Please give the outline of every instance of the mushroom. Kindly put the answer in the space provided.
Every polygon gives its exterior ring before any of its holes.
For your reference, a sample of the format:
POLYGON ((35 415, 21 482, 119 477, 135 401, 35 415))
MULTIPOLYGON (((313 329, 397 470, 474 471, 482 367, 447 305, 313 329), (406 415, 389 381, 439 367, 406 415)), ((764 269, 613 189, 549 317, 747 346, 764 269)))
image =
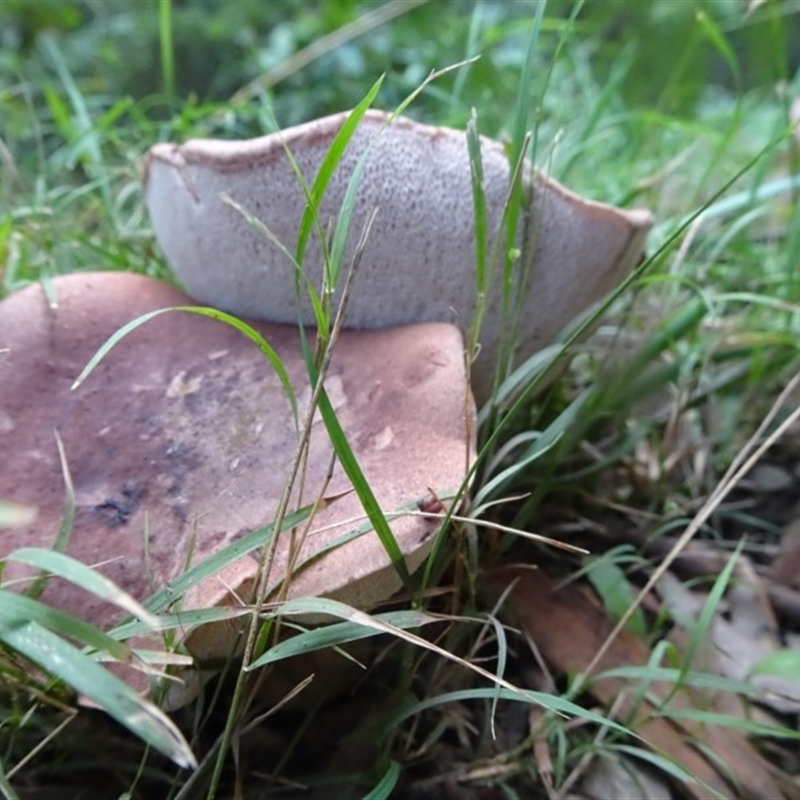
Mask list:
MULTIPOLYGON (((37 520, 3 531, 1 558, 21 546, 51 544, 63 509, 61 469, 53 428, 60 432, 75 489, 76 514, 67 552, 85 563, 93 564, 139 600, 169 583, 191 562, 198 561, 270 522, 299 442, 290 402, 270 364, 241 333, 207 317, 175 313, 158 315, 123 338, 78 391, 70 392, 73 381, 100 345, 119 328, 147 311, 194 302, 163 283, 139 276, 109 273, 68 275, 52 282, 59 303, 50 305, 41 286, 28 287, 0 303, 0 440, 9 456, 0 467, 0 499, 38 509, 37 520)), ((369 112, 360 123, 331 181, 319 211, 323 226, 337 214, 357 161, 371 147, 355 203, 352 230, 359 233, 369 213, 378 209, 347 311, 348 330, 341 332, 325 382, 328 395, 370 486, 384 511, 405 508, 429 494, 451 506, 474 458, 474 408, 464 367, 462 331, 470 327, 475 305, 475 232, 469 158, 463 134, 369 112)), ((250 142, 201 141, 153 147, 146 163, 146 197, 157 237, 177 276, 193 298, 244 317, 266 338, 282 359, 303 409, 312 398, 296 325, 314 323, 310 308, 295 299, 295 273, 279 248, 252 230, 244 214, 222 199, 223 192, 266 224, 277 239, 292 248, 307 202, 284 150, 290 148, 306 181, 311 181, 345 117, 344 113, 250 142)), ((516 339, 516 361, 547 344, 565 324, 609 290, 640 257, 651 219, 647 211, 621 211, 580 198, 524 166, 526 196, 519 245, 532 254, 516 339)), ((364 516, 359 501, 338 463, 321 420, 313 422, 307 470, 292 498, 296 506, 326 496, 295 558, 298 536, 281 536, 274 555, 276 582, 290 572, 288 596, 328 596, 365 608, 391 595, 401 584, 394 566, 374 532, 319 552, 364 516)), ((183 597, 183 609, 229 605, 250 594, 258 569, 258 553, 249 552, 198 584, 183 597)), ((490 251, 499 230, 511 174, 502 145, 481 138, 490 251)), ((496 280, 491 287, 472 384, 485 400, 506 324, 496 280)), ((118 611, 53 577, 43 598, 105 629, 117 622, 118 611)), ((400 515, 389 522, 409 572, 418 567, 430 549, 436 524, 422 516, 400 515)), ((199 658, 225 658, 237 629, 220 624, 188 632, 185 646, 199 658)), ((322 282, 321 246, 312 237, 304 266, 310 281, 322 282)), ((198 684, 189 682, 167 699, 172 708, 190 699, 198 684)), ((24 569, 10 561, 3 578, 25 577, 24 569)))
MULTIPOLYGON (((87 273, 56 278, 52 285, 58 305, 51 305, 39 284, 24 289, 0 302, 0 443, 5 456, 0 465, 0 499, 39 509, 35 522, 0 531, 2 559, 21 546, 51 546, 63 511, 64 489, 54 428, 61 435, 74 487, 76 512, 66 552, 99 570, 141 601, 185 569, 272 520, 298 441, 291 405, 276 373, 257 347, 236 329, 204 316, 179 312, 161 314, 129 332, 74 392, 72 384, 98 348, 121 326, 154 309, 191 304, 191 299, 160 281, 128 273, 87 273)), ((459 330, 449 324, 431 323, 370 332, 344 331, 337 340, 325 384, 340 423, 382 510, 412 506, 432 489, 449 507, 474 455, 474 429, 459 330)), ((303 564, 313 552, 364 522, 361 504, 338 463, 327 481, 333 450, 322 421, 314 420, 301 498, 296 485, 292 505, 312 504, 321 494, 335 499, 315 514, 290 581, 288 596, 328 596, 365 609, 400 588, 399 576, 373 531, 303 564)), ((183 609, 232 604, 249 596, 257 570, 259 551, 246 554, 192 589, 183 600, 183 609)), ((301 416, 312 398, 296 327, 253 322, 283 361, 296 393, 301 416)), ((50 578, 42 599, 106 630, 118 621, 119 611, 58 578, 50 578)), ((410 572, 418 567, 430 549, 438 523, 417 513, 389 520, 410 572)), ((185 643, 190 652, 202 658, 224 658, 231 653, 234 631, 222 624, 191 632, 185 643)), ((278 581, 290 570, 290 546, 299 536, 281 535, 272 572, 278 581)), ((168 703, 173 707, 190 699, 192 687, 173 691, 168 703)), ((8 582, 26 574, 10 560, 2 576, 8 582)))
MULTIPOLYGON (((287 249, 293 250, 307 201, 285 150, 290 149, 307 184, 312 184, 324 156, 348 115, 344 112, 250 141, 191 140, 182 145, 160 144, 150 149, 145 174, 146 200, 158 241, 176 276, 190 296, 237 314, 290 324, 314 322, 308 302, 296 307, 294 267, 275 244, 254 230, 241 212, 222 200, 223 192, 261 221, 287 249)), ((416 322, 448 321, 465 330, 472 324, 475 302, 475 232, 470 163, 465 134, 371 111, 361 121, 330 182, 318 212, 324 228, 337 215, 356 164, 367 148, 371 148, 358 192, 351 224, 350 253, 369 213, 378 209, 348 306, 346 325, 356 329, 377 329, 416 322)), ((515 364, 548 344, 565 325, 609 291, 640 259, 652 218, 647 210, 622 210, 583 199, 539 174, 526 162, 522 175, 528 198, 519 226, 533 258, 521 298, 521 314, 515 342, 515 364)), ((472 383, 478 401, 487 399, 503 333, 508 331, 497 274, 491 286, 472 383)), ((500 143, 480 138, 490 253, 500 226, 511 178, 507 153, 500 143)), ((303 269, 316 287, 322 282, 322 259, 319 241, 310 242, 303 269)))

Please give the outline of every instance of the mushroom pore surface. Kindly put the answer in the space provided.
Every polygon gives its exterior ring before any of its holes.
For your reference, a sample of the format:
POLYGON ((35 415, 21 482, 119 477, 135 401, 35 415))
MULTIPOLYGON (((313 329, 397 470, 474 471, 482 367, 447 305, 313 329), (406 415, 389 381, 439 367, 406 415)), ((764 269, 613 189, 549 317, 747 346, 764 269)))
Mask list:
MULTIPOLYGON (((158 144, 149 153, 146 174, 146 200, 159 242, 171 267, 190 296, 235 313, 285 323, 313 324, 313 313, 304 293, 297 307, 294 266, 275 244, 253 228, 243 214, 222 199, 226 194, 263 224, 292 253, 307 201, 285 150, 290 149, 307 185, 312 184, 322 161, 347 116, 340 113, 250 141, 193 140, 182 145, 158 144)), ((348 265, 369 213, 377 211, 349 302, 346 325, 358 329, 377 329, 416 322, 443 321, 468 329, 475 310, 475 229, 470 164, 464 132, 433 127, 371 111, 362 119, 334 174, 319 207, 318 218, 326 234, 341 209, 347 186, 361 155, 370 149, 354 205, 345 260, 348 265)), ((473 387, 479 401, 485 400, 504 334, 513 336, 515 363, 547 345, 568 322, 612 289, 640 259, 652 218, 644 209, 626 211, 582 199, 555 182, 536 174, 528 163, 523 171, 525 195, 516 244, 523 254, 515 262, 512 321, 504 314, 501 281, 503 245, 489 289, 479 355, 473 367, 473 387)), ((503 145, 481 137, 489 254, 494 251, 512 174, 503 145)), ((318 290, 322 283, 323 261, 319 238, 313 234, 303 264, 304 273, 318 290)))

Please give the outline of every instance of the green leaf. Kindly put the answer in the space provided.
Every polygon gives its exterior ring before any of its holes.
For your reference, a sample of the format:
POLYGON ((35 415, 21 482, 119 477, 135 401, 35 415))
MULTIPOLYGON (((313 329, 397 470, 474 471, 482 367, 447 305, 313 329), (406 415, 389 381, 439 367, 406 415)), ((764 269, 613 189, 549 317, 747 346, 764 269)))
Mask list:
POLYGON ((393 759, 389 764, 384 774, 377 785, 364 796, 364 800, 387 800, 391 795, 399 779, 401 772, 399 764, 393 759))
POLYGON ((488 245, 487 216, 482 156, 478 128, 477 112, 472 108, 466 132, 472 191, 475 238, 475 276, 476 294, 475 305, 466 343, 468 360, 472 360, 475 354, 485 313, 488 284, 490 275, 487 269, 487 249, 488 245))
POLYGON ((247 606, 236 605, 187 610, 169 614, 161 614, 156 617, 156 626, 148 626, 137 620, 130 620, 119 625, 108 632, 109 636, 118 641, 124 641, 133 637, 140 637, 150 632, 164 632, 178 629, 184 634, 188 633, 191 629, 215 622, 235 619, 252 613, 252 609, 247 606))
MULTIPOLYGON (((302 632, 280 642, 268 650, 258 659, 251 664, 249 669, 255 669, 280 660, 330 647, 338 646, 385 633, 385 628, 371 627, 359 622, 341 622, 302 632)), ((402 630, 421 627, 439 620, 437 618, 417 611, 406 610, 373 615, 376 621, 402 630)), ((281 608, 276 612, 276 616, 284 616, 285 610, 281 608)))
POLYGON ((5 800, 20 800, 19 796, 11 785, 6 775, 2 760, 0 760, 0 792, 5 800))
POLYGON ((179 730, 169 718, 153 704, 143 698, 133 689, 85 654, 36 622, 22 622, 10 620, 0 606, 0 641, 87 697, 138 737, 164 754, 182 768, 196 768, 197 762, 188 744, 179 730))
POLYGON ((60 435, 56 429, 55 435, 64 486, 64 500, 62 517, 56 537, 51 549, 61 553, 65 552, 73 528, 75 512, 75 500, 74 487, 66 456, 65 449, 60 435))
POLYGON ((134 598, 109 579, 68 555, 44 548, 21 548, 8 555, 6 559, 20 563, 24 563, 59 576, 102 599, 114 604, 148 624, 157 625, 156 618, 151 614, 134 598))
MULTIPOLYGON (((75 504, 74 487, 66 458, 66 454, 61 436, 56 429, 55 435, 64 485, 64 500, 63 511, 57 534, 53 543, 49 549, 61 553, 65 552, 73 527, 75 511, 75 504)), ((26 593, 28 597, 38 598, 46 586, 47 575, 43 573, 30 583, 26 593)))
POLYGON ((10 625, 32 621, 65 638, 73 640, 99 651, 106 651, 118 661, 125 662, 130 659, 130 650, 115 639, 102 632, 94 626, 75 616, 24 595, 0 589, 0 616, 10 625))
POLYGON ((760 690, 749 683, 730 679, 711 673, 691 671, 684 675, 681 670, 668 667, 648 666, 638 666, 632 665, 609 669, 597 674, 593 680, 597 681, 616 678, 622 678, 628 681, 640 681, 649 683, 660 682, 675 684, 688 685, 756 697, 760 694, 760 690))
POLYGON ((800 675, 800 651, 794 649, 782 648, 771 653, 758 660, 751 668, 749 673, 751 677, 757 675, 771 675, 796 680, 800 675))
POLYGON ((743 536, 714 582, 713 586, 706 599, 696 622, 692 625, 686 622, 682 623, 691 631, 691 637, 680 667, 682 676, 676 688, 684 682, 686 675, 690 672, 697 653, 705 644, 714 619, 719 614, 719 606, 732 579, 735 566, 746 542, 743 536))
POLYGON ((673 720, 691 720, 706 725, 712 725, 730 728, 752 736, 774 737, 781 739, 800 740, 800 732, 785 726, 764 724, 748 719, 717 712, 707 711, 697 708, 678 708, 671 706, 667 706, 656 715, 673 720))
POLYGON ((271 229, 261 220, 232 198, 228 194, 223 192, 220 196, 221 200, 236 210, 258 234, 262 236, 281 252, 292 266, 294 271, 296 292, 299 292, 299 282, 304 281, 306 294, 310 301, 316 322, 320 331, 327 332, 328 324, 319 294, 313 284, 304 274, 301 266, 292 254, 271 229))
MULTIPOLYGON (((587 565, 586 575, 600 597, 606 611, 615 622, 621 619, 628 609, 635 601, 637 593, 628 581, 626 576, 622 569, 608 556, 598 557, 590 556, 584 559, 587 565)), ((640 638, 644 638, 647 633, 647 626, 644 614, 641 608, 637 608, 633 613, 628 621, 626 628, 640 638)))
MULTIPOLYGON (((651 752, 643 748, 620 744, 607 745, 610 750, 624 753, 651 765, 682 782, 697 783, 702 783, 689 773, 678 763, 658 753, 651 752)), ((706 786, 709 791, 708 797, 719 794, 714 789, 706 786)))
POLYGON ((361 155, 358 161, 349 181, 337 216, 333 239, 329 255, 329 262, 326 266, 326 288, 328 292, 334 292, 337 286, 344 257, 344 251, 349 232, 352 215, 356 200, 356 196, 363 172, 368 159, 371 148, 371 143, 361 155))
POLYGON ((214 308, 191 306, 175 306, 149 312, 138 317, 117 330, 97 351, 72 385, 71 389, 75 390, 82 384, 105 356, 126 336, 134 330, 154 318, 168 312, 186 312, 208 317, 222 322, 241 332, 257 345, 273 367, 291 404, 294 418, 297 424, 297 411, 296 398, 287 372, 280 358, 258 331, 236 317, 214 308))
POLYGON ((372 86, 365 96, 350 113, 329 147, 318 170, 307 196, 307 204, 299 227, 296 251, 296 260, 299 265, 303 263, 305 251, 312 227, 316 222, 318 226, 317 212, 323 196, 347 146, 351 140, 361 120, 376 98, 383 81, 382 75, 372 86))
POLYGON ((376 498, 360 467, 337 417, 326 391, 322 389, 319 400, 319 409, 338 459, 358 496, 363 508, 403 584, 406 589, 410 589, 410 575, 401 551, 376 498))
POLYGON ((713 18, 704 9, 699 9, 696 13, 696 19, 702 30, 708 40, 722 57, 728 66, 735 80, 738 82, 740 78, 740 73, 738 61, 735 52, 722 31, 713 18))
POLYGON ((172 0, 159 0, 159 35, 163 89, 169 104, 173 104, 175 97, 174 45, 172 27, 172 0))
MULTIPOLYGON (((149 611, 158 613, 179 599, 192 587, 218 572, 230 563, 260 547, 266 546, 274 537, 274 525, 268 524, 246 535, 187 570, 153 594, 143 604, 149 611)), ((285 516, 281 531, 295 527, 307 519, 313 509, 313 505, 309 505, 285 516)))
POLYGON ((394 728, 410 717, 415 716, 427 710, 449 703, 460 703, 473 700, 495 700, 495 698, 542 707, 560 715, 565 715, 597 724, 602 727, 606 726, 627 736, 631 736, 631 731, 621 724, 560 697, 542 692, 521 689, 516 690, 500 687, 461 690, 443 694, 415 703, 404 709, 392 718, 387 727, 394 728))

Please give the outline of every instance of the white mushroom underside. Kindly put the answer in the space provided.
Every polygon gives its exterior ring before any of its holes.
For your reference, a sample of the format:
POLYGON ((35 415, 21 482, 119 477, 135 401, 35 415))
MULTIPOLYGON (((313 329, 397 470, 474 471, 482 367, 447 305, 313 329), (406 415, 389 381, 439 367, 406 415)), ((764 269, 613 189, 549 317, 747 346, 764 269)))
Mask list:
MULTIPOLYGON (((475 229, 470 168, 465 133, 420 125, 401 118, 386 128, 387 115, 370 111, 362 121, 343 156, 320 206, 319 220, 326 231, 333 229, 349 180, 365 148, 372 146, 358 191, 344 264, 349 264, 368 214, 378 209, 348 308, 347 325, 356 328, 377 328, 422 321, 449 321, 466 330, 472 321, 475 301, 475 229)), ((285 255, 221 197, 225 193, 262 222, 293 253, 307 200, 283 148, 290 148, 309 186, 347 114, 340 114, 293 128, 279 134, 243 142, 196 140, 180 146, 164 144, 153 148, 149 159, 146 198, 157 237, 169 262, 188 293, 199 300, 239 314, 286 323, 298 322, 293 266, 285 255)), ((512 298, 522 300, 517 354, 522 358, 546 345, 573 318, 612 288, 639 258, 651 219, 647 211, 621 212, 609 206, 585 201, 553 182, 538 179, 525 223, 535 256, 522 293, 515 290, 512 298)), ((488 229, 493 238, 499 227, 511 180, 508 160, 501 144, 481 139, 488 229)), ((495 279, 482 332, 478 380, 493 368, 502 333, 510 329, 502 314, 502 297, 495 279)), ((322 256, 318 238, 313 238, 306 254, 303 272, 318 289, 322 281, 322 256)), ((308 324, 313 322, 310 303, 303 297, 299 316, 308 324)))

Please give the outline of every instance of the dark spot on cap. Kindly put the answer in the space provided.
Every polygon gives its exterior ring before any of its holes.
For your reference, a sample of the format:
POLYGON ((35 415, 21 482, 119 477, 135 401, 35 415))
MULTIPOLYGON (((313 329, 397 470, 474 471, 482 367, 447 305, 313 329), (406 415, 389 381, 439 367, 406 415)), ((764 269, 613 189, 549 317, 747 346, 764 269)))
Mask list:
POLYGON ((126 525, 144 497, 144 492, 137 482, 133 480, 125 480, 122 485, 118 494, 109 498, 94 507, 95 514, 109 527, 120 527, 126 525))

